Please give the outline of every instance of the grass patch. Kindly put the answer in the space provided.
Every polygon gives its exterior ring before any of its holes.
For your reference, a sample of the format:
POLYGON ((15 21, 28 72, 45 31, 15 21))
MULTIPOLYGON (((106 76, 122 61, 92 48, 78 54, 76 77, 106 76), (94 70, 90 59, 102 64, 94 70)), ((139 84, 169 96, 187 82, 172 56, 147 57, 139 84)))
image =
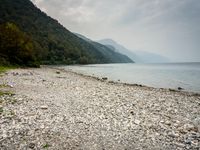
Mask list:
POLYGON ((169 88, 169 91, 176 92, 176 90, 174 89, 169 88))
POLYGON ((50 147, 50 145, 48 144, 46 144, 42 146, 44 147, 42 148, 46 149, 50 147))
POLYGON ((9 68, 9 67, 0 66, 0 73, 6 72, 9 68))
POLYGON ((0 84, 0 88, 4 88, 9 87, 8 85, 4 84, 0 84))
POLYGON ((0 91, 0 96, 3 96, 4 94, 4 92, 0 91))
POLYGON ((16 95, 14 93, 7 91, 0 91, 0 96, 7 95, 12 96, 16 95))
POLYGON ((4 113, 3 112, 3 107, 0 107, 0 114, 4 113))
POLYGON ((15 69, 17 67, 11 66, 0 66, 0 74, 6 72, 6 71, 11 69, 15 69))

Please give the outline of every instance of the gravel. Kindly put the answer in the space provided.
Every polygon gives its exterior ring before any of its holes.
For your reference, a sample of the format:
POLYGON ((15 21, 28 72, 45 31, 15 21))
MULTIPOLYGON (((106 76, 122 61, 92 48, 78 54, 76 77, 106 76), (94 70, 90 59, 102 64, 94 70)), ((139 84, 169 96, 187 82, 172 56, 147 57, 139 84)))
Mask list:
POLYGON ((98 80, 94 78, 80 75, 76 73, 45 67, 37 69, 16 69, 8 72, 0 78, 0 84, 9 86, 0 86, 0 90, 8 91, 15 94, 6 94, 0 96, 0 149, 6 150, 21 149, 50 149, 54 150, 77 149, 95 149, 99 150, 108 149, 118 150, 125 149, 171 149, 200 149, 200 95, 191 93, 172 91, 165 89, 161 89, 113 83, 107 80, 98 80))

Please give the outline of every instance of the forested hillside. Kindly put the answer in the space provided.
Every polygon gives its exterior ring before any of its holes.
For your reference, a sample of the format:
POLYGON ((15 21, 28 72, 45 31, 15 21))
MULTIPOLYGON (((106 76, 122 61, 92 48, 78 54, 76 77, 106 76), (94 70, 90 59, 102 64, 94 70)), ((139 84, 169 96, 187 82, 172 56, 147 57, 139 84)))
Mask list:
POLYGON ((31 39, 23 32, 19 30, 19 28, 15 25, 11 23, 7 23, 5 24, 1 24, 0 27, 0 60, 1 64, 5 65, 14 64, 30 66, 34 66, 36 65, 35 54, 33 48, 33 43, 31 39))
POLYGON ((48 16, 39 9, 31 2, 28 0, 0 0, 0 18, 1 30, 4 30, 1 34, 1 38, 0 61, 4 63, 15 63, 20 65, 24 63, 27 64, 67 64, 78 63, 82 64, 93 63, 112 63, 133 62, 128 57, 115 52, 108 48, 106 49, 100 45, 96 46, 78 37, 69 31, 64 27, 56 20, 48 16), (28 44, 19 46, 20 40, 15 39, 15 42, 19 42, 16 46, 10 45, 5 46, 5 38, 9 38, 11 39, 16 37, 9 37, 6 32, 16 32, 9 27, 9 29, 5 31, 6 26, 11 26, 16 29, 18 36, 22 38, 22 41, 28 38, 28 44), (24 50, 17 50, 21 53, 26 52, 27 57, 20 57, 17 61, 18 57, 14 51, 23 47, 24 46, 24 50), (13 57, 17 57, 14 60, 13 57))
POLYGON ((122 62, 126 63, 135 62, 129 58, 125 55, 121 53, 117 52, 115 48, 111 46, 101 44, 98 42, 93 41, 90 39, 80 34, 76 33, 73 33, 84 40, 88 42, 100 51, 101 51, 103 55, 108 57, 113 59, 111 60, 114 62, 122 62))

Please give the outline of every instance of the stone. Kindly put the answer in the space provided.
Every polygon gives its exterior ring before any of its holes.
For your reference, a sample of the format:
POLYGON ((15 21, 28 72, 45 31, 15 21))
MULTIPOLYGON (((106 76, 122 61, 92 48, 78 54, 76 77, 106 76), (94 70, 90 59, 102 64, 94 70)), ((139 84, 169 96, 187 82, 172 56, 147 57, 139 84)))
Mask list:
POLYGON ((165 124, 170 126, 171 124, 171 122, 170 121, 166 121, 165 124))
POLYGON ((178 90, 183 90, 183 88, 182 87, 178 87, 178 90))
POLYGON ((15 76, 20 75, 18 74, 20 73, 16 72, 11 73, 14 75, 12 76, 15 76))
POLYGON ((197 129, 193 124, 185 124, 184 127, 185 130, 190 131, 198 131, 198 127, 197 129))
POLYGON ((140 123, 140 121, 136 119, 134 121, 135 124, 139 125, 140 123))
POLYGON ((45 127, 43 124, 39 127, 42 129, 46 128, 45 127))
POLYGON ((134 111, 129 112, 133 115, 134 115, 134 111))
POLYGON ((39 107, 42 109, 48 109, 48 106, 44 105, 39 107))
POLYGON ((191 143, 191 139, 187 139, 186 138, 185 143, 190 145, 191 143))
POLYGON ((198 146, 198 140, 195 140, 191 141, 191 144, 195 146, 198 146))
POLYGON ((190 131, 197 132, 199 131, 198 127, 194 127, 190 129, 192 130, 190 131))
POLYGON ((168 136, 169 136, 173 138, 179 137, 179 134, 174 132, 174 131, 170 132, 169 131, 168 136))
POLYGON ((186 146, 182 143, 176 143, 174 144, 178 147, 184 148, 186 146))
POLYGON ((12 83, 8 83, 8 86, 12 88, 14 87, 14 84, 12 83))
POLYGON ((185 129, 181 128, 179 128, 178 131, 182 134, 186 134, 187 132, 185 129))
POLYGON ((108 80, 108 78, 107 77, 103 77, 102 80, 108 80))
POLYGON ((34 149, 35 145, 34 143, 30 143, 29 146, 30 149, 34 149))

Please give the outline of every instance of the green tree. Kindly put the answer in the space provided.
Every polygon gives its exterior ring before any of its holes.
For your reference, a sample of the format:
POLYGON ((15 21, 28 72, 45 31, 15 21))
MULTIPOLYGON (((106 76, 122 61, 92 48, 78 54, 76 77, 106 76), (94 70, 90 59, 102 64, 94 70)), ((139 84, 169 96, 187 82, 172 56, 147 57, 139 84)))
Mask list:
POLYGON ((5 63, 5 59, 8 62, 13 65, 18 65, 31 66, 35 65, 35 59, 34 55, 33 44, 31 40, 24 32, 20 31, 20 30, 15 24, 11 23, 0 24, 0 57, 1 57, 0 61, 3 60, 4 60, 4 62, 0 62, 1 63, 5 63))
POLYGON ((88 58, 84 56, 83 56, 79 58, 79 63, 82 64, 88 64, 89 62, 88 58))

